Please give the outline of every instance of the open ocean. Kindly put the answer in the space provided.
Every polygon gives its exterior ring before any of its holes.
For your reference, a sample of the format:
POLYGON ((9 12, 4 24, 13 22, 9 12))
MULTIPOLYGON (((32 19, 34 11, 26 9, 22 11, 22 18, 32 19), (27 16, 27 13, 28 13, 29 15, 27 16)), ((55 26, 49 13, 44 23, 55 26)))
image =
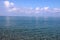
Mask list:
POLYGON ((0 40, 60 40, 60 18, 58 17, 46 17, 48 18, 40 17, 35 17, 21 16, 0 16, 0 40))

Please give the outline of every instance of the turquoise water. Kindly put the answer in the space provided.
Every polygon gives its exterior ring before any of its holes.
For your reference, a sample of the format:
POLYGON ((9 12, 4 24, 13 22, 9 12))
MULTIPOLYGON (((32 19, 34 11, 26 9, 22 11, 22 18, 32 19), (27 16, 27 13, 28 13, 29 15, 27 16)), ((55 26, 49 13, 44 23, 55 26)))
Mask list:
POLYGON ((54 17, 50 17, 46 18, 42 17, 30 17, 26 16, 28 17, 24 16, 0 16, 0 40, 60 40, 60 18, 56 17, 58 18, 54 17))

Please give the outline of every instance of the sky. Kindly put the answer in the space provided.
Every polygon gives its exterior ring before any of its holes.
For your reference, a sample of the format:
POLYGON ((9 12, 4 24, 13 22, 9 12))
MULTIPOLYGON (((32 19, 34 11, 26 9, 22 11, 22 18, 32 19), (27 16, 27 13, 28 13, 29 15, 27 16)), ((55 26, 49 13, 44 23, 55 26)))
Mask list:
POLYGON ((59 18, 60 14, 60 7, 59 3, 60 5, 60 0, 0 0, 0 16, 55 16, 53 17, 58 16, 59 18))

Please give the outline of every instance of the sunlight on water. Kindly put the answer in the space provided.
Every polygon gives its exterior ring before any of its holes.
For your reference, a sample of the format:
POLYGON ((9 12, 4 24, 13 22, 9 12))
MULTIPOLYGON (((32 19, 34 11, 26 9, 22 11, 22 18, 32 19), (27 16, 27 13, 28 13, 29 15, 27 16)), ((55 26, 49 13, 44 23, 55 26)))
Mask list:
POLYGON ((38 18, 40 17, 36 16, 36 28, 38 28, 38 18))
POLYGON ((6 23, 7 29, 9 25, 10 27, 10 19, 7 15, 6 19, 6 23))

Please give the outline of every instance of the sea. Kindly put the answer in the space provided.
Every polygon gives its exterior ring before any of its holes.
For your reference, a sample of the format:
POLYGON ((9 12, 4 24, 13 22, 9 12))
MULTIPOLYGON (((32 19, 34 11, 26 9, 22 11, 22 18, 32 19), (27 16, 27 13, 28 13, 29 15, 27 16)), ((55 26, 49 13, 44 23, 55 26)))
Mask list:
POLYGON ((0 40, 60 40, 60 17, 42 17, 28 16, 0 16, 0 40))

